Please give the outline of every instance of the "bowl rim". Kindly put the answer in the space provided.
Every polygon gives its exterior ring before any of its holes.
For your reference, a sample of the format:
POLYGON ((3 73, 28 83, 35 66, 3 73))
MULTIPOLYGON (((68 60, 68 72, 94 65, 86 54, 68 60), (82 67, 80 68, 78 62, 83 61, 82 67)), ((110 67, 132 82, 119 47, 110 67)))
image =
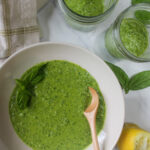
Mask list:
MULTIPOLYGON (((120 89, 122 97, 122 108, 123 106, 122 114, 123 112, 122 119, 122 126, 120 127, 121 129, 119 134, 118 132, 118 137, 115 138, 114 143, 112 146, 112 150, 114 148, 117 142, 118 141, 122 131, 125 120, 125 101, 122 89, 117 78, 113 72, 105 62, 99 57, 95 54, 91 52, 87 49, 80 46, 77 46, 73 44, 60 42, 38 42, 40 43, 33 44, 25 47, 16 52, 6 59, 0 67, 0 72, 10 60, 18 55, 24 51, 26 51, 31 50, 29 49, 37 46, 48 45, 60 45, 67 46, 77 49, 79 49, 84 52, 89 54, 90 55, 91 55, 100 61, 113 75, 114 81, 115 79, 117 84, 118 82, 118 86, 120 89)), ((105 122, 104 125, 105 127, 105 122)), ((107 114, 106 115, 107 117, 107 114)))

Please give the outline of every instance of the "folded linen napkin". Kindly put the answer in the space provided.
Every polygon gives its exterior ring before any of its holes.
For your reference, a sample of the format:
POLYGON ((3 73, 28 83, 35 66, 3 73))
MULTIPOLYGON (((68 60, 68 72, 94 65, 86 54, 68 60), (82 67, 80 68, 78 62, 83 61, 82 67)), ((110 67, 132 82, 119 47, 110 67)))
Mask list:
POLYGON ((37 0, 37 10, 40 10, 47 2, 48 4, 48 0, 37 0))
POLYGON ((36 0, 0 0, 0 58, 4 58, 9 56, 16 51, 21 48, 31 44, 35 43, 39 41, 39 29, 38 29, 36 17, 37 17, 37 11, 36 0))

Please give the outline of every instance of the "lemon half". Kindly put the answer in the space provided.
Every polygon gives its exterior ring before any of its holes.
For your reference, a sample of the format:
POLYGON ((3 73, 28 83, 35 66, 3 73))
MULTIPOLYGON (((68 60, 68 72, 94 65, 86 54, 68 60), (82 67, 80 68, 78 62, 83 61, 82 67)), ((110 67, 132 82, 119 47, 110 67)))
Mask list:
POLYGON ((118 142, 118 146, 119 150, 150 150, 150 133, 144 130, 139 128, 137 125, 129 123, 126 123, 124 126, 121 136, 118 142))

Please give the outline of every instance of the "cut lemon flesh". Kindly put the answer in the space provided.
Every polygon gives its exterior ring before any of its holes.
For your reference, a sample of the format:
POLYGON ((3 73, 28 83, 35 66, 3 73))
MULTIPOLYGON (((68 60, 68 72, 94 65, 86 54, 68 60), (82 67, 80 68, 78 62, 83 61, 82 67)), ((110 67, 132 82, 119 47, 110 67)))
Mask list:
POLYGON ((144 130, 139 128, 138 126, 134 124, 126 123, 124 126, 121 136, 118 142, 118 146, 119 150, 150 150, 150 133, 144 130))
POLYGON ((138 135, 135 140, 135 150, 150 150, 150 135, 149 135, 145 133, 142 133, 138 135))

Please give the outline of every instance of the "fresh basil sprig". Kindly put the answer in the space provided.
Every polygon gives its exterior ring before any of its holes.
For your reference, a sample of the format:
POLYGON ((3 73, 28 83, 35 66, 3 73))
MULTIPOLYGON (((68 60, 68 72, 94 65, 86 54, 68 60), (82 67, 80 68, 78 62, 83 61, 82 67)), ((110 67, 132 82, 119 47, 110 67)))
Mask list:
POLYGON ((150 0, 132 0, 132 5, 140 3, 150 3, 150 0))
POLYGON ((113 71, 117 78, 122 88, 122 90, 123 88, 126 94, 131 90, 138 90, 146 88, 150 86, 150 71, 144 71, 134 75, 130 78, 128 76, 124 70, 117 66, 108 62, 106 62, 111 69, 113 71))
POLYGON ((41 64, 41 65, 34 68, 28 72, 27 73, 20 81, 20 79, 16 79, 17 88, 16 95, 16 99, 18 106, 20 109, 24 109, 28 107, 30 103, 30 101, 32 97, 33 95, 34 97, 34 87, 40 82, 44 79, 45 75, 44 70, 47 64, 41 64))

